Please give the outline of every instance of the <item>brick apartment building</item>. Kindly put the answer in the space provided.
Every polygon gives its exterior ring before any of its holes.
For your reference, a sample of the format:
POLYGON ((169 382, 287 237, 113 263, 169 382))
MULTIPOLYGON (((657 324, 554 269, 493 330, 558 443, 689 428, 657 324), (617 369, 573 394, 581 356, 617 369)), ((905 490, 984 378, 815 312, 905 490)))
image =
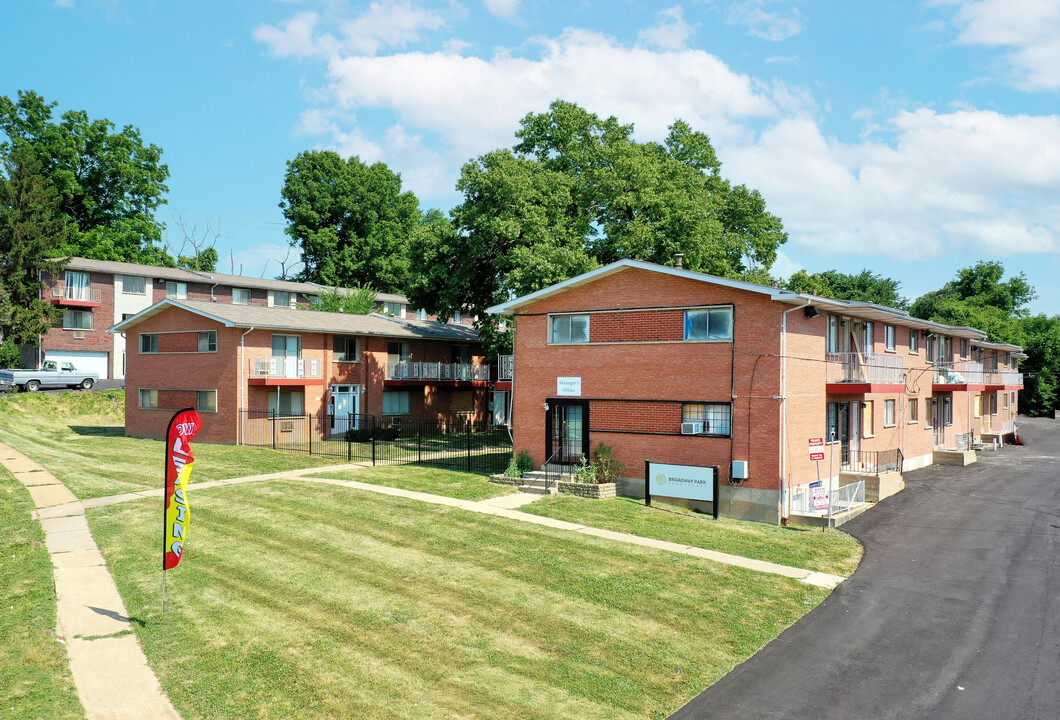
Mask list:
POLYGON ((1020 347, 986 342, 983 331, 919 320, 900 310, 867 303, 829 299, 637 261, 623 260, 489 309, 514 318, 513 424, 515 451, 528 450, 538 467, 549 460, 573 463, 602 441, 626 467, 625 491, 642 494, 644 461, 720 468, 720 508, 723 515, 776 523, 788 514, 791 493, 819 480, 818 463, 809 459, 809 440, 822 437, 828 464, 820 464, 825 479, 842 470, 875 466, 884 452, 907 470, 931 464, 936 450, 1012 432, 1022 380, 1015 363, 1023 356, 1020 347))
MULTIPOLYGON (((107 328, 142 311, 164 298, 211 301, 242 306, 305 306, 317 298, 317 293, 331 289, 312 283, 303 283, 73 257, 69 259, 64 271, 55 277, 45 274, 43 280, 46 286, 43 297, 64 310, 61 321, 43 337, 40 350, 30 348, 23 358, 24 365, 37 367, 43 359, 74 363, 80 369, 99 373, 100 378, 125 378, 127 348, 122 334, 107 334, 107 328)), ((409 309, 407 300, 403 295, 380 293, 376 296, 382 310, 401 318, 427 318, 426 313, 409 309)))
POLYGON ((126 376, 126 435, 138 437, 162 438, 173 411, 186 407, 198 408, 204 423, 199 439, 205 442, 232 444, 246 443, 255 417, 322 415, 336 416, 329 430, 336 435, 345 431, 344 419, 352 415, 382 416, 386 422, 457 417, 479 423, 488 419, 489 371, 476 330, 464 325, 383 316, 317 312, 287 307, 233 304, 218 297, 216 302, 165 298, 112 327, 109 332, 125 337, 128 344, 126 376))

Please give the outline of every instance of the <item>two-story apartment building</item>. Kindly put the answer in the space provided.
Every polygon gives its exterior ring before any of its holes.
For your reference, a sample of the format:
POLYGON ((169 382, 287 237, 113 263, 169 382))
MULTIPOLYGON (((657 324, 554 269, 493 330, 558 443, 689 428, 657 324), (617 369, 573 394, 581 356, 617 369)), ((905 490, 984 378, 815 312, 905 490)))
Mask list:
POLYGON ((1022 382, 1014 364, 1020 348, 986 343, 983 331, 919 320, 902 311, 869 303, 834 300, 637 261, 623 260, 490 309, 514 319, 513 424, 516 451, 528 450, 536 463, 575 462, 599 443, 608 444, 627 469, 627 489, 642 486, 645 461, 720 468, 722 514, 771 522, 787 516, 791 490, 838 474, 842 470, 881 466, 885 458, 907 470, 932 463, 935 449, 956 446, 1015 416, 1014 391, 1022 382), (809 442, 819 440, 828 463, 810 459, 809 442), (997 396, 1008 415, 993 421, 997 396))
MULTIPOLYGON (((317 299, 318 293, 331 289, 317 284, 285 281, 73 257, 69 259, 64 271, 56 277, 46 275, 42 278, 46 286, 43 298, 63 309, 61 321, 44 336, 36 357, 23 357, 24 364, 38 365, 44 358, 73 363, 80 369, 99 373, 100 378, 125 378, 127 348, 122 334, 107 334, 107 328, 140 312, 164 298, 207 301, 241 306, 286 307, 305 306, 317 299)), ((428 313, 409 308, 407 299, 400 294, 380 293, 376 297, 382 311, 400 318, 428 320, 428 313)), ((340 294, 351 291, 340 287, 340 294)))
POLYGON ((115 325, 109 332, 124 336, 127 344, 126 403, 126 435, 162 438, 173 410, 189 407, 198 408, 205 422, 198 438, 206 442, 237 444, 247 442, 248 424, 255 416, 330 416, 334 433, 345 432, 344 418, 365 414, 397 421, 459 417, 479 423, 488 420, 489 371, 476 330, 468 326, 374 315, 352 315, 279 307, 165 298, 115 325))

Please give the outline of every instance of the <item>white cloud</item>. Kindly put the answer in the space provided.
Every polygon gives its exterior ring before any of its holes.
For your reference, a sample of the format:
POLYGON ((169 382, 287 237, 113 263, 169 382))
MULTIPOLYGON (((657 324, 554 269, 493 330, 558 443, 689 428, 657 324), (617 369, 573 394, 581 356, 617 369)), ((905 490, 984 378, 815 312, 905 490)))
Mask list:
POLYGON ((519 10, 520 0, 484 0, 484 4, 487 10, 492 14, 503 19, 510 19, 514 17, 519 10))
POLYGON ((644 44, 664 50, 680 50, 685 48, 689 39, 696 29, 684 21, 682 7, 678 5, 658 12, 658 22, 650 27, 640 31, 638 35, 639 40, 644 44))
POLYGON ((789 38, 801 32, 804 27, 798 9, 794 8, 787 12, 771 9, 786 5, 785 0, 737 0, 730 3, 725 10, 725 23, 733 25, 741 25, 746 27, 749 35, 769 41, 778 42, 789 38))
POLYGON ((770 56, 763 61, 768 64, 780 63, 785 64, 798 62, 799 58, 796 54, 792 56, 770 56))
POLYGON ((1060 4, 1053 0, 958 0, 954 20, 960 31, 958 43, 1010 49, 1003 56, 1012 68, 1014 84, 1024 90, 1054 90, 1060 88, 1060 4))
POLYGON ((304 11, 290 17, 278 27, 261 24, 252 33, 254 39, 268 46, 269 53, 275 57, 307 57, 325 52, 325 48, 333 48, 335 44, 334 38, 329 35, 325 39, 317 40, 314 35, 319 18, 316 12, 304 11))

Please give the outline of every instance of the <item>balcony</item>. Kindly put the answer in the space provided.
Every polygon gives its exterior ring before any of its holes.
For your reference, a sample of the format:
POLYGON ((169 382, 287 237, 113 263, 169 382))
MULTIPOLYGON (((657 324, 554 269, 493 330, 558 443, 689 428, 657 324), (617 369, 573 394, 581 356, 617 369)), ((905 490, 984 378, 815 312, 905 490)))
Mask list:
POLYGON ((497 381, 512 381, 514 368, 514 356, 510 355, 502 355, 497 357, 497 366, 498 370, 497 377, 497 381))
POLYGON ((937 362, 934 367, 933 390, 943 392, 957 390, 984 389, 986 380, 983 363, 974 361, 963 361, 959 362, 937 362))
POLYGON ((248 385, 285 386, 299 386, 318 385, 322 384, 322 362, 318 359, 288 358, 253 358, 248 361, 248 385))
POLYGON ((78 307, 92 307, 101 305, 101 290, 97 288, 90 288, 78 286, 67 286, 63 284, 58 284, 50 289, 51 304, 78 307))
POLYGON ((386 366, 386 381, 423 383, 444 382, 489 382, 489 365, 474 365, 458 363, 435 363, 404 361, 388 362, 386 366))
POLYGON ((987 389, 995 390, 1004 389, 1022 389, 1024 386, 1022 373, 1012 370, 986 370, 984 381, 987 389))
POLYGON ((860 394, 878 392, 905 392, 904 358, 898 355, 874 353, 828 353, 826 357, 826 389, 828 393, 845 394, 860 394))

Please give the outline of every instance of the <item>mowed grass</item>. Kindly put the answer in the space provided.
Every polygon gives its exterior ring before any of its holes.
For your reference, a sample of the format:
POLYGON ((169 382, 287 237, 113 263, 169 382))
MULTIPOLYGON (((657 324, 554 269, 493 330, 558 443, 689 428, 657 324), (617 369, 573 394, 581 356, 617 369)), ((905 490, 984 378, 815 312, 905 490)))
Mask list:
MULTIPOLYGON (((0 394, 0 439, 40 463, 80 499, 86 499, 162 487, 163 445, 161 441, 130 438, 124 436, 124 391, 103 391, 38 394, 0 394)), ((192 447, 196 460, 192 483, 332 464, 333 460, 277 452, 267 448, 219 445, 193 442, 192 447)))
POLYGON ((863 549, 857 540, 843 532, 833 529, 789 528, 722 518, 715 520, 709 515, 698 514, 679 506, 656 501, 648 508, 643 500, 622 497, 600 501, 559 494, 519 508, 524 512, 610 530, 670 541, 790 566, 847 576, 853 573, 862 557, 863 549))
POLYGON ((463 500, 478 501, 513 493, 517 491, 514 487, 495 484, 488 482, 489 475, 447 470, 438 468, 403 465, 373 467, 348 471, 334 471, 323 473, 314 473, 309 476, 352 481, 388 486, 408 490, 445 496, 463 500))
POLYGON ((772 639, 829 594, 810 585, 688 557, 337 486, 275 481, 210 489, 194 495, 189 542, 182 564, 168 574, 169 613, 161 615, 157 502, 139 501, 89 510, 91 528, 116 579, 143 646, 164 687, 184 718, 428 718, 613 719, 665 717, 772 639))
POLYGON ((34 506, 27 490, 5 469, 0 467, 0 614, 0 717, 24 720, 83 718, 84 713, 73 684, 64 645, 60 644, 54 634, 56 627, 56 605, 51 563, 40 524, 30 518, 34 506))

